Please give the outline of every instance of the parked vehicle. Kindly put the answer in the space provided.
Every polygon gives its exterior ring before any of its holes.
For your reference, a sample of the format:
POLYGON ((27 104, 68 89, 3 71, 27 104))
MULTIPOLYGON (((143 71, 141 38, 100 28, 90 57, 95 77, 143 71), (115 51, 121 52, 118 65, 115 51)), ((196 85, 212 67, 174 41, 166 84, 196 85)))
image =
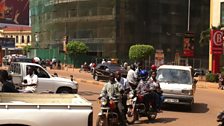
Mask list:
POLYGON ((23 82, 23 78, 27 75, 28 69, 29 68, 33 68, 35 72, 35 73, 38 77, 38 82, 37 86, 36 93, 47 92, 45 91, 56 93, 77 93, 78 91, 78 84, 76 81, 64 78, 62 78, 50 75, 50 73, 48 73, 48 71, 38 64, 34 63, 15 62, 13 62, 9 67, 8 72, 9 70, 9 74, 13 77, 12 78, 13 83, 19 85, 23 82))
POLYGON ((103 64, 98 64, 94 70, 93 73, 93 77, 96 81, 103 80, 108 80, 109 78, 109 74, 112 72, 120 71, 122 76, 125 77, 127 76, 127 70, 126 70, 118 64, 113 64, 105 63, 103 64))
POLYGON ((219 122, 219 125, 217 126, 224 126, 224 111, 223 111, 219 113, 217 117, 217 122, 219 122))
POLYGON ((195 68, 193 71, 194 73, 194 77, 202 76, 206 75, 205 74, 204 70, 199 68, 195 68))
POLYGON ((194 103, 194 96, 196 89, 196 84, 197 82, 194 78, 193 80, 192 70, 191 72, 192 68, 190 66, 186 66, 168 65, 163 65, 159 67, 157 71, 157 80, 159 81, 161 89, 162 89, 164 98, 164 103, 167 104, 176 104, 187 105, 189 109, 190 111, 191 109, 191 108, 194 103))
POLYGON ((93 120, 93 116, 92 103, 88 101, 84 98, 76 94, 43 94, 21 93, 0 93, 0 101, 1 106, 0 111, 1 111, 0 120, 0 126, 11 126, 75 126, 73 125, 82 126, 92 126, 93 120))
POLYGON ((97 120, 96 122, 96 126, 110 126, 119 125, 119 124, 118 108, 117 107, 118 99, 116 98, 109 100, 108 98, 104 97, 103 96, 100 100, 101 110, 98 114, 97 120))
POLYGON ((146 109, 145 105, 143 101, 143 96, 139 95, 137 96, 135 93, 131 92, 130 92, 128 97, 127 104, 127 113, 126 115, 127 121, 129 124, 133 124, 137 119, 138 121, 140 117, 147 117, 149 121, 150 120, 155 120, 157 116, 157 112, 154 112, 152 108, 151 103, 149 103, 149 111, 144 110, 146 109))

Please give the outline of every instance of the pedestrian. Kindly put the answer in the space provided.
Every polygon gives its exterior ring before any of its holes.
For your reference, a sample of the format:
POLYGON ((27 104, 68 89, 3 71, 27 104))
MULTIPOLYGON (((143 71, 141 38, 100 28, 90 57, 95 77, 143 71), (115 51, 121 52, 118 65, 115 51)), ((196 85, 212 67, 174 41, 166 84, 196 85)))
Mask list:
POLYGON ((0 81, 2 84, 2 92, 6 92, 15 93, 19 92, 16 88, 14 84, 13 83, 9 81, 9 76, 7 71, 5 70, 1 70, 0 73, 0 81))

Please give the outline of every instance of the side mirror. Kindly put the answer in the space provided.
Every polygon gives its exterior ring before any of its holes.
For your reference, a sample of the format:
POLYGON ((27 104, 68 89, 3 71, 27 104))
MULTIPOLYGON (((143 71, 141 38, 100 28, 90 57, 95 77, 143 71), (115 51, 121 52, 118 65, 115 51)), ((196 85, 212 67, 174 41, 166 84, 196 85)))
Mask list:
POLYGON ((73 75, 70 75, 71 81, 75 80, 73 79, 73 75))
POLYGON ((58 74, 56 73, 53 74, 54 77, 58 77, 58 74))

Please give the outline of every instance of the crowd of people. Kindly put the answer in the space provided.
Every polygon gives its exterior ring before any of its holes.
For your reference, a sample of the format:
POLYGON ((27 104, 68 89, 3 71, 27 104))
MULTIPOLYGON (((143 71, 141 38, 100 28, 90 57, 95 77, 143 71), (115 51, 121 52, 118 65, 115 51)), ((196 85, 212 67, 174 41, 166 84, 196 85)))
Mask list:
POLYGON ((149 110, 149 102, 153 103, 152 104, 152 108, 154 112, 161 112, 161 106, 163 101, 163 97, 162 93, 163 93, 157 80, 156 79, 156 66, 154 65, 151 66, 151 70, 149 71, 142 68, 142 64, 139 63, 136 67, 134 64, 130 65, 130 69, 128 71, 127 78, 121 77, 121 72, 117 71, 114 73, 110 73, 110 77, 109 81, 105 84, 101 91, 101 93, 99 99, 103 97, 107 97, 110 99, 119 96, 121 100, 120 101, 122 102, 118 103, 118 108, 120 115, 120 119, 121 125, 125 125, 126 116, 127 108, 126 103, 128 95, 131 92, 136 92, 136 95, 140 95, 143 96, 143 100, 147 111, 149 110))

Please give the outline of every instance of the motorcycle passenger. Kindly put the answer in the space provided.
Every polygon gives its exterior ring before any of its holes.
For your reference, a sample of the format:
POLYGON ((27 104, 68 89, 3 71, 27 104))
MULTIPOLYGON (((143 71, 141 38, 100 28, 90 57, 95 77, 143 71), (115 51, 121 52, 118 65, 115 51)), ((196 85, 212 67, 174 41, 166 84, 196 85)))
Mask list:
MULTIPOLYGON (((101 93, 99 99, 106 96, 107 98, 108 96, 109 100, 111 100, 115 97, 120 97, 120 91, 122 90, 118 82, 115 81, 115 75, 114 73, 110 73, 110 77, 109 80, 104 86, 101 91, 101 93)), ((118 112, 120 119, 119 117, 121 125, 121 126, 125 126, 126 125, 125 116, 123 112, 124 111, 124 107, 121 102, 120 99, 117 104, 119 112, 118 112)))
POLYGON ((148 81, 148 82, 150 85, 150 90, 154 92, 155 92, 155 100, 157 108, 157 111, 160 111, 162 103, 163 103, 164 98, 162 94, 163 93, 160 87, 160 85, 156 79, 156 71, 152 71, 151 76, 148 81))
POLYGON ((137 80, 137 76, 135 72, 135 67, 132 63, 130 66, 130 69, 127 74, 127 80, 132 90, 134 90, 137 86, 138 83, 135 81, 137 80))
POLYGON ((118 82, 121 88, 121 93, 120 91, 121 95, 121 100, 124 107, 124 113, 126 116, 127 110, 127 103, 126 105, 127 100, 127 96, 130 90, 130 87, 128 83, 126 78, 124 78, 121 76, 121 72, 120 71, 116 71, 115 75, 116 73, 116 79, 115 77, 116 82, 118 82))
POLYGON ((151 104, 154 111, 156 111, 156 105, 154 101, 155 101, 155 93, 150 90, 150 85, 147 80, 148 78, 148 74, 147 70, 141 70, 139 76, 140 74, 141 79, 136 89, 137 93, 137 95, 139 95, 143 96, 143 101, 145 105, 146 111, 147 113, 149 110, 149 104, 151 100, 152 102, 152 104, 151 104))

